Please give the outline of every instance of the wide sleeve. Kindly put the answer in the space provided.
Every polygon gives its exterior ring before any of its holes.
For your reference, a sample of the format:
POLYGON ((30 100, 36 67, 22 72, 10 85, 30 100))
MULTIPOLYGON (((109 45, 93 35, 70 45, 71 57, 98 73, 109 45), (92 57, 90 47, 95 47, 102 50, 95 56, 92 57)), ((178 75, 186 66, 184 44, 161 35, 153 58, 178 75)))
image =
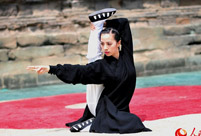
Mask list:
POLYGON ((79 84, 79 83, 84 84, 104 84, 108 80, 110 76, 106 73, 108 73, 106 69, 105 71, 104 65, 100 60, 99 61, 93 62, 89 64, 85 65, 77 65, 65 64, 63 65, 59 64, 55 66, 50 66, 50 71, 47 73, 56 75, 59 79, 66 83, 79 84))
POLYGON ((128 52, 130 56, 133 56, 133 47, 132 34, 130 28, 129 22, 128 19, 124 18, 120 18, 116 19, 108 20, 106 22, 106 27, 111 27, 117 29, 120 34, 121 38, 122 52, 126 52, 126 53, 128 52))

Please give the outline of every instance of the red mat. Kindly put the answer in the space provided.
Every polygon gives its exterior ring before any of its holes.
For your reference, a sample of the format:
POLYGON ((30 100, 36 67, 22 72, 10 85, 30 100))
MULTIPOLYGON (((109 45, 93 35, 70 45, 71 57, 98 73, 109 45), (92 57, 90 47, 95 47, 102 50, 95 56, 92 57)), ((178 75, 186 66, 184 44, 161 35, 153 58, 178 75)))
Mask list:
MULTIPOLYGON (((82 103, 86 102, 85 93, 78 94, 69 94, 56 96, 36 98, 15 101, 7 102, 0 103, 0 128, 10 128, 25 129, 48 128, 65 128, 65 123, 68 122, 73 121, 81 117, 83 113, 83 109, 66 109, 65 106, 75 104, 82 103)), ((162 87, 153 87, 149 88, 137 89, 136 90, 130 105, 131 112, 139 116, 143 120, 153 120, 170 117, 189 114, 201 113, 201 86, 166 86, 162 87)))

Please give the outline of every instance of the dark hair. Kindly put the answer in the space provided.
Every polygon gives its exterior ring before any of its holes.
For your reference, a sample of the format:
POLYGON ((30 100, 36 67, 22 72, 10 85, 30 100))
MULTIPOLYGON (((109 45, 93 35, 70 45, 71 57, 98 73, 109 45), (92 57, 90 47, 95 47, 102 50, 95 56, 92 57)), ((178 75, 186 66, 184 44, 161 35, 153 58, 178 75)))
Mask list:
POLYGON ((117 30, 113 28, 110 27, 108 28, 103 29, 100 33, 100 35, 99 39, 101 39, 101 35, 104 34, 110 34, 108 33, 114 34, 114 39, 118 42, 120 39, 120 35, 118 31, 119 30, 117 30))

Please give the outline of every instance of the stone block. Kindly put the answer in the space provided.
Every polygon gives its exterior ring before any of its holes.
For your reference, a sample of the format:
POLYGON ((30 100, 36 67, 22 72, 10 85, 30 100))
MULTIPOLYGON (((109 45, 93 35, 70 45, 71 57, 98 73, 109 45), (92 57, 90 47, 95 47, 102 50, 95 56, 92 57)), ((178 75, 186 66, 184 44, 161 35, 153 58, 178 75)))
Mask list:
POLYGON ((145 71, 143 74, 143 76, 150 76, 154 75, 169 74, 174 73, 185 72, 190 71, 184 67, 178 67, 176 68, 162 69, 157 70, 153 71, 155 70, 145 71))
POLYGON ((191 35, 187 35, 177 36, 167 37, 167 39, 169 39, 175 46, 190 45, 191 46, 196 45, 200 45, 201 43, 201 35, 197 35, 192 33, 191 35))
POLYGON ((190 42, 191 44, 194 40, 194 36, 188 35, 184 35, 180 36, 175 36, 167 37, 168 40, 173 43, 174 46, 180 46, 185 45, 189 45, 190 42))
POLYGON ((10 50, 4 49, 0 49, 0 61, 8 61, 8 51, 10 50))
POLYGON ((17 47, 16 38, 14 35, 7 35, 5 36, 1 35, 0 38, 0 48, 7 48, 12 49, 17 47))
POLYGON ((110 5, 109 1, 95 1, 97 2, 93 2, 95 9, 98 10, 102 9, 106 7, 110 7, 109 3, 110 5))
POLYGON ((197 55, 197 56, 188 57, 186 60, 186 65, 190 67, 201 65, 201 55, 197 55))
POLYGON ((45 34, 39 33, 37 34, 21 34, 17 36, 17 42, 19 46, 39 46, 44 44, 47 40, 47 38, 45 34))
POLYGON ((53 84, 64 83, 62 81, 57 78, 57 76, 48 74, 44 74, 42 75, 38 75, 38 81, 37 85, 42 85, 53 84))
POLYGON ((83 31, 79 33, 79 43, 88 43, 90 32, 91 31, 86 31, 88 30, 84 31, 83 31))
POLYGON ((86 56, 81 56, 80 63, 81 65, 85 65, 88 64, 88 58, 87 60, 86 56))
MULTIPOLYGON (((123 1, 121 0, 116 1, 118 0, 110 0, 109 2, 108 0, 109 7, 114 7, 112 8, 120 9, 123 5, 123 1)), ((104 7, 103 6, 103 8, 104 8, 104 7)))
POLYGON ((38 4, 34 4, 32 5, 32 9, 33 15, 40 16, 46 15, 49 16, 54 16, 58 15, 62 5, 61 6, 62 1, 60 2, 56 1, 54 2, 49 2, 48 4, 44 2, 45 3, 38 4))
POLYGON ((143 53, 142 54, 148 58, 149 58, 149 62, 151 60, 157 60, 166 59, 170 59, 171 55, 169 54, 172 54, 168 52, 168 50, 157 49, 155 50, 148 50, 143 53))
POLYGON ((6 25, 2 24, 0 24, 0 30, 4 30, 8 27, 6 25))
POLYGON ((201 35, 195 35, 192 42, 188 44, 191 45, 201 45, 201 35))
POLYGON ((151 61, 146 64, 146 68, 144 69, 149 70, 156 71, 158 70, 167 69, 167 70, 172 68, 183 67, 185 66, 185 60, 184 58, 180 58, 178 59, 162 60, 157 60, 151 61))
POLYGON ((200 28, 198 28, 194 31, 198 34, 201 34, 201 26, 200 28))
POLYGON ((31 63, 28 61, 8 61, 6 62, 1 62, 0 65, 0 75, 12 74, 17 73, 28 73, 28 70, 27 72, 26 67, 30 65, 31 63))
POLYGON ((18 12, 16 4, 2 4, 1 2, 0 7, 0 16, 16 16, 18 12))
POLYGON ((57 46, 50 46, 34 47, 18 48, 14 50, 12 50, 9 54, 9 58, 15 59, 18 60, 28 60, 36 58, 40 58, 43 57, 56 55, 61 56, 63 56, 63 52, 64 52, 63 46, 59 45, 55 45, 57 46))
POLYGON ((37 84, 37 74, 20 74, 12 75, 14 74, 10 74, 6 76, 4 76, 4 83, 5 87, 10 89, 19 88, 29 87, 36 86, 37 84))
POLYGON ((136 62, 135 65, 137 75, 139 73, 140 73, 144 72, 144 64, 140 62, 136 62))
POLYGON ((190 53, 193 55, 201 55, 201 44, 196 46, 191 46, 190 49, 190 53))
POLYGON ((150 57, 149 59, 146 55, 143 54, 145 53, 142 53, 138 52, 140 53, 135 52, 134 54, 134 58, 135 62, 145 62, 150 61, 150 57))
POLYGON ((170 26, 164 27, 164 34, 169 36, 180 35, 184 35, 192 33, 190 32, 193 31, 193 27, 189 25, 187 26, 170 26))
POLYGON ((0 77, 0 89, 2 89, 3 88, 2 77, 0 77))
POLYGON ((191 20, 190 18, 189 18, 180 17, 176 18, 176 24, 180 25, 189 24, 190 24, 191 20))
POLYGON ((179 6, 179 4, 180 0, 161 0, 161 6, 164 7, 175 7, 179 6))
POLYGON ((197 25, 194 26, 195 33, 200 34, 201 34, 201 24, 197 25))
POLYGON ((141 0, 134 0, 136 1, 128 0, 123 0, 122 4, 123 8, 128 9, 132 9, 143 8, 143 1, 141 0))
POLYGON ((28 4, 24 5, 25 4, 19 4, 18 7, 18 11, 19 9, 18 14, 19 15, 21 16, 32 15, 33 11, 32 6, 32 4, 28 4))
POLYGON ((47 35, 48 39, 48 42, 52 44, 74 44, 78 42, 78 37, 76 33, 52 33, 54 34, 49 34, 47 35))
POLYGON ((161 49, 165 49, 169 48, 173 46, 173 43, 168 40, 164 35, 163 32, 163 28, 161 27, 140 27, 138 28, 134 28, 132 29, 133 37, 133 41, 135 49, 135 51, 140 50, 144 50, 161 49))
POLYGON ((87 45, 85 44, 81 45, 79 45, 75 46, 77 45, 72 46, 71 45, 69 49, 68 47, 65 51, 65 55, 69 56, 70 55, 77 55, 86 56, 87 54, 87 45))
POLYGON ((143 7, 146 8, 153 8, 160 7, 161 1, 159 0, 143 0, 143 7))
POLYGON ((33 60, 31 65, 50 65, 65 64, 82 64, 82 60, 80 55, 72 55, 68 56, 62 57, 53 56, 41 58, 38 58, 33 60))
POLYGON ((199 0, 191 0, 193 1, 185 0, 181 0, 180 2, 180 6, 185 6, 183 7, 188 6, 190 6, 201 5, 201 1, 199 0))

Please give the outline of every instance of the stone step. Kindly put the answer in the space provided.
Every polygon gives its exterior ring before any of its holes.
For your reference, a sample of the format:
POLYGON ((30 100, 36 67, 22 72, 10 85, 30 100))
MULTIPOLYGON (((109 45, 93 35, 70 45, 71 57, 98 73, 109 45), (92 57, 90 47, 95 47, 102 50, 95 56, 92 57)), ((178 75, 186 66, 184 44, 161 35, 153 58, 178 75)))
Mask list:
MULTIPOLYGON (((2 31, 7 29, 10 30, 20 30, 27 27, 31 27, 35 26, 36 28, 34 29, 45 29, 48 27, 57 28, 55 27, 60 27, 68 25, 77 24, 83 27, 89 26, 88 14, 93 11, 80 9, 74 10, 75 9, 71 10, 65 10, 61 12, 58 14, 48 15, 44 14, 44 15, 41 14, 37 16, 32 15, 14 16, 7 17, 5 16, 1 16, 0 19, 0 30, 2 31)), ((151 22, 153 23, 148 23, 148 25, 153 25, 155 24, 160 25, 177 24, 177 22, 171 20, 175 20, 177 18, 189 20, 193 20, 192 21, 187 23, 193 23, 195 20, 201 22, 201 6, 190 6, 188 7, 167 8, 149 9, 145 9, 123 10, 118 10, 114 17, 126 17, 132 22, 151 22)))

